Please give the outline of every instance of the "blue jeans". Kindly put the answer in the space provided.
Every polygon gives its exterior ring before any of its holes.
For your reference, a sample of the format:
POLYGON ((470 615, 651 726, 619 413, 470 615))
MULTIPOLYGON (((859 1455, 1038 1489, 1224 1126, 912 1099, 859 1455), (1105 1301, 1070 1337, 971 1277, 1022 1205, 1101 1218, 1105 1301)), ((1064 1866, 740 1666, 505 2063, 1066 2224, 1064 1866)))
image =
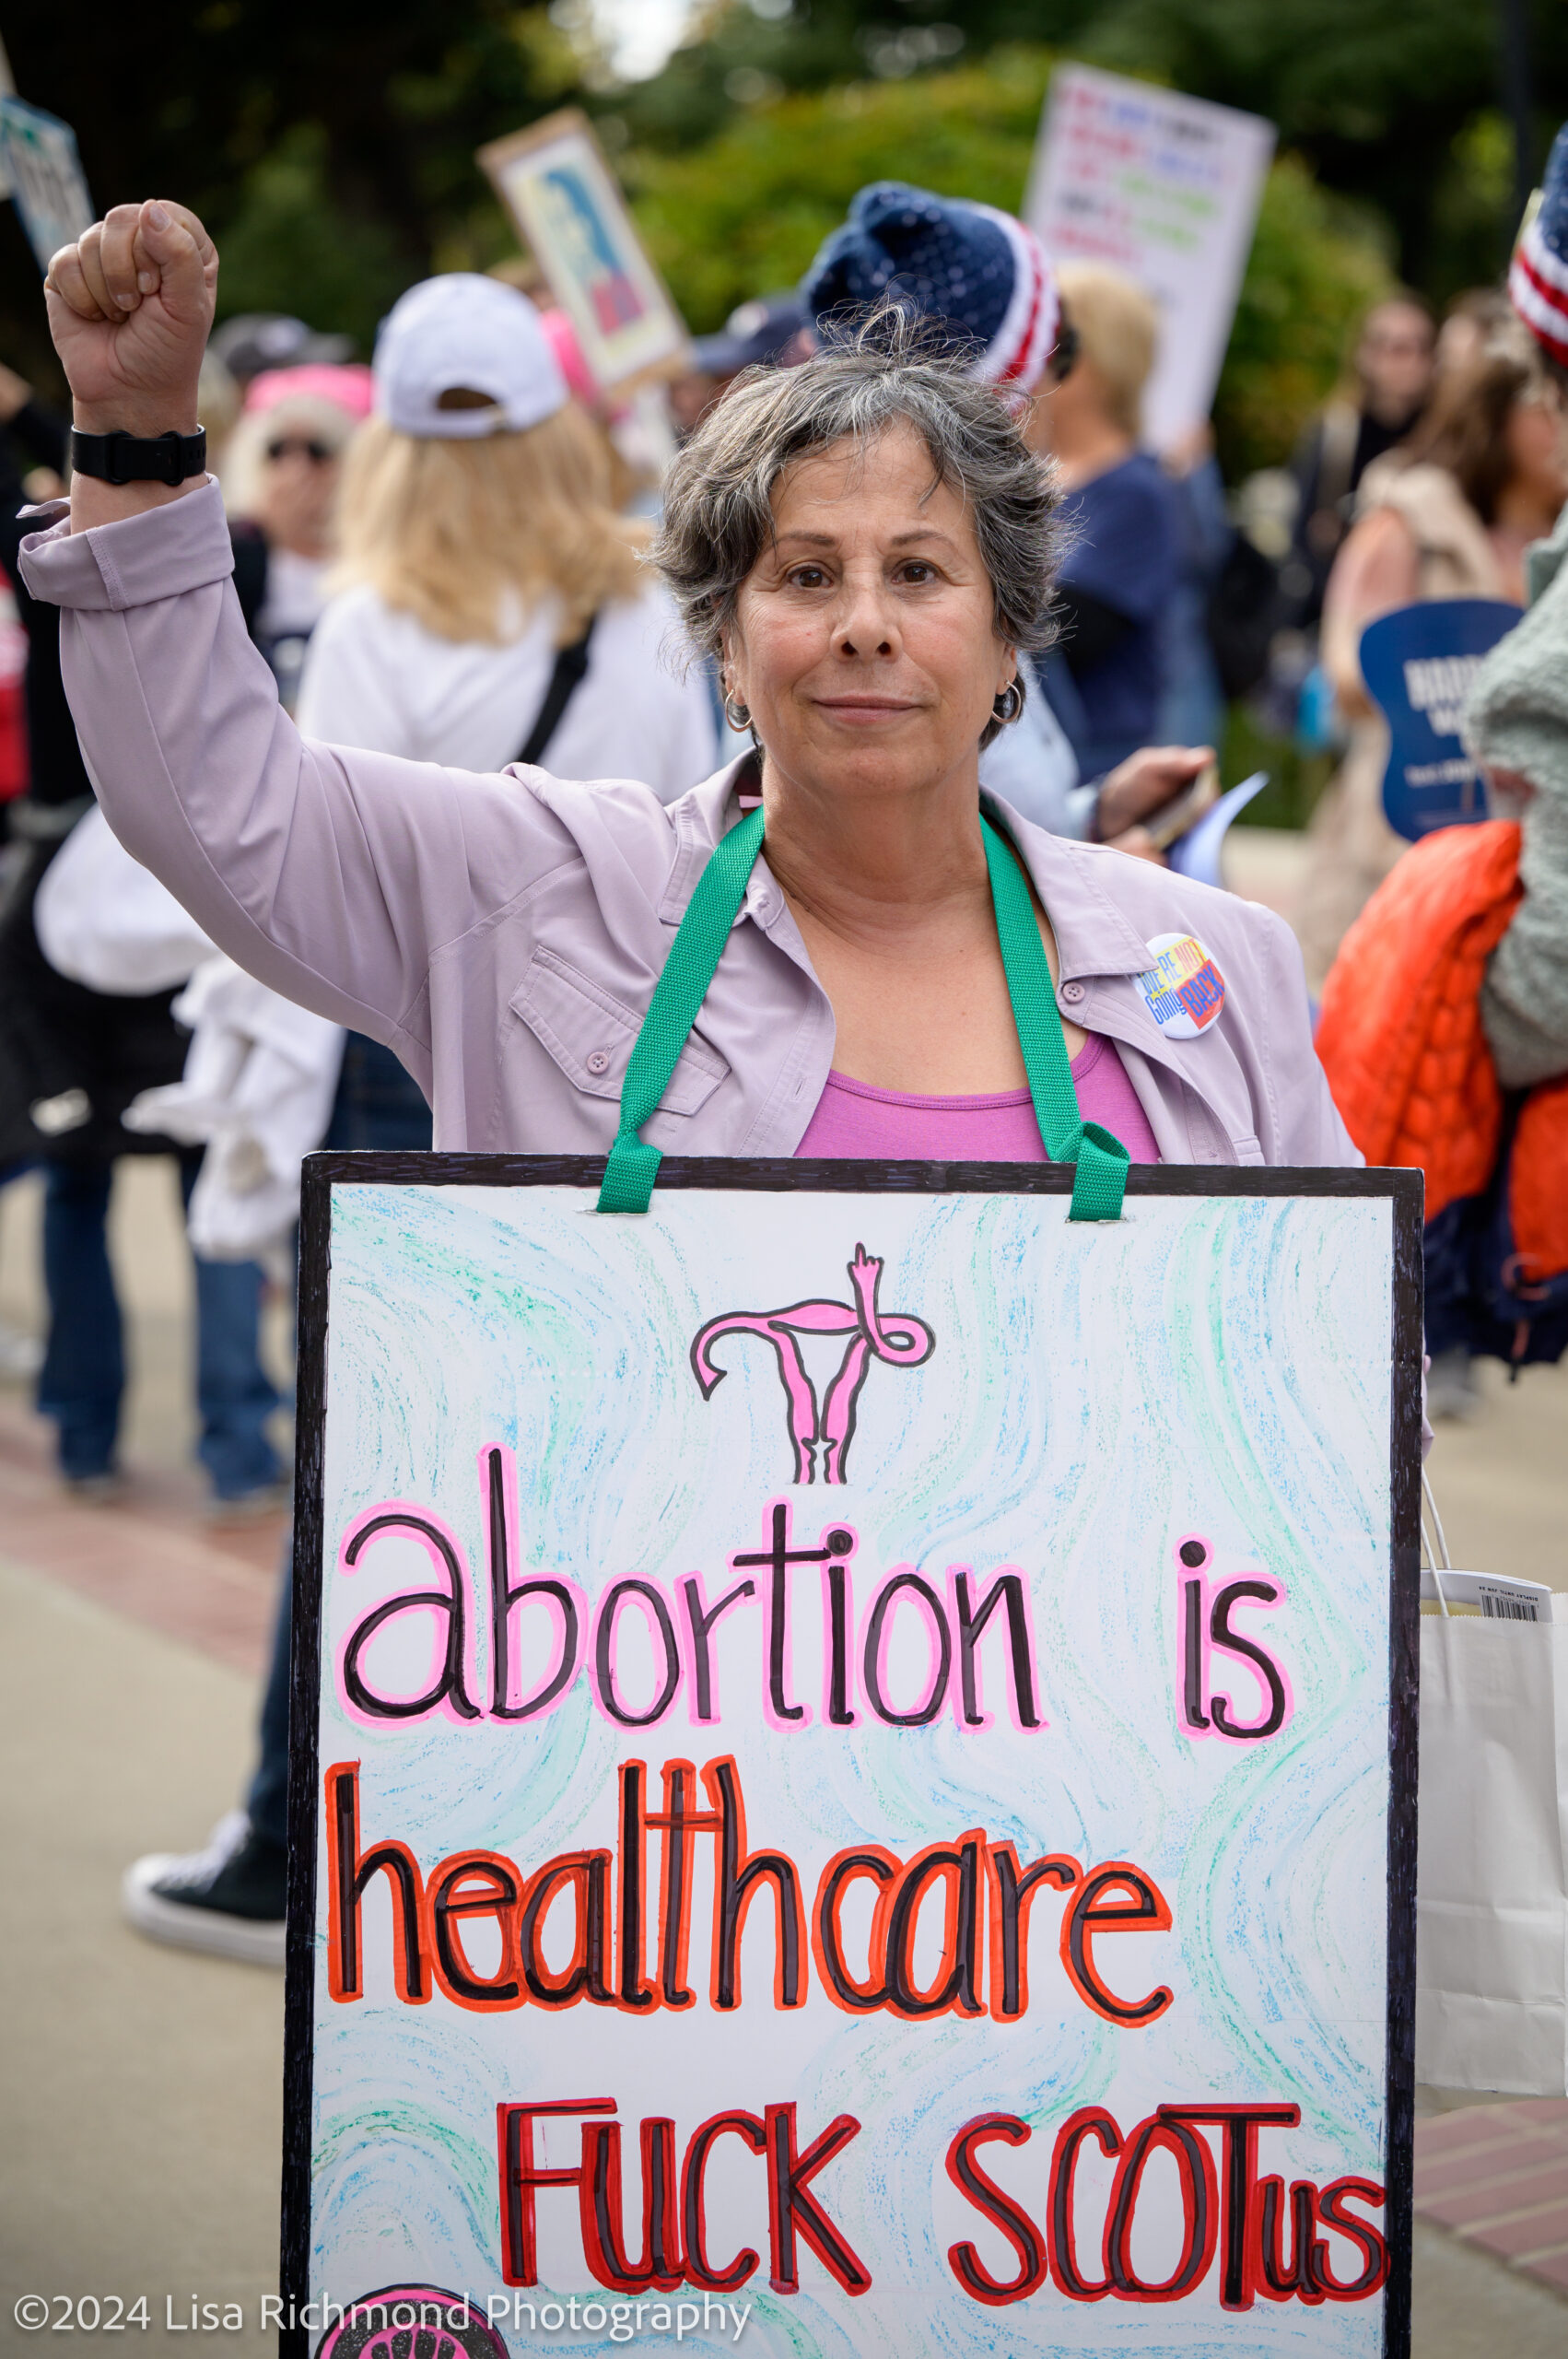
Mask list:
MULTIPOLYGON (((422 1094, 390 1050, 364 1036, 349 1033, 333 1115, 322 1147, 340 1151, 381 1150, 427 1151, 431 1146, 431 1116, 422 1094)), ((287 1841, 292 1561, 292 1545, 287 1545, 281 1573, 281 1591, 259 1725, 259 1760, 246 1800, 247 1813, 255 1832, 283 1847, 287 1841)))
POLYGON ((351 1030, 346 1037, 343 1062, 329 1126, 321 1144, 324 1151, 428 1151, 432 1143, 431 1111, 418 1086, 388 1048, 351 1030))
MULTIPOLYGON (((108 1251, 106 1226, 113 1167, 110 1159, 46 1164, 43 1225, 43 1264, 51 1327, 37 1393, 38 1409, 56 1424, 60 1468, 68 1478, 80 1479, 110 1472, 114 1462, 125 1377, 122 1318, 108 1251)), ((280 1397, 260 1362, 259 1328, 264 1277, 257 1263, 218 1263, 193 1257, 197 1303, 196 1395, 201 1425, 198 1454, 220 1499, 235 1498, 277 1482, 282 1469, 264 1427, 280 1397)), ((199 1149, 180 1156, 182 1196, 188 1201, 202 1162, 199 1149)))

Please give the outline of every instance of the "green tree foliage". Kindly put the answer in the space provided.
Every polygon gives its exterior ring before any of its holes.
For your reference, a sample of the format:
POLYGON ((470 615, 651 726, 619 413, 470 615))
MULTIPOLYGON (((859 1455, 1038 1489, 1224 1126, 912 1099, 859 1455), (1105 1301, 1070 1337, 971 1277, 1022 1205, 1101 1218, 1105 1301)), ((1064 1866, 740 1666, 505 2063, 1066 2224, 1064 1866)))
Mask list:
MULTIPOLYGON (((1108 8, 1064 0, 1082 19, 1082 52, 1113 67, 1155 73, 1179 88, 1264 114, 1277 123, 1282 143, 1305 155, 1324 184, 1378 208, 1394 226, 1401 274, 1441 301, 1475 276, 1498 272, 1512 235, 1511 175, 1497 180, 1480 251, 1454 252, 1441 218, 1446 191, 1466 172, 1461 145, 1478 110, 1495 102, 1499 90, 1499 24, 1495 0, 1112 0, 1108 8)), ((1568 13, 1557 0, 1526 0, 1538 112, 1529 167, 1539 167, 1550 132, 1568 109, 1568 13)))
POLYGON ((1288 154, 1276 161, 1269 177, 1222 375, 1214 414, 1220 457, 1228 481, 1235 482, 1254 467, 1281 463, 1340 373, 1363 313, 1393 282, 1379 244, 1319 187, 1300 158, 1288 154))
MULTIPOLYGON (((511 242, 473 158, 475 146, 517 128, 575 95, 584 62, 543 5, 519 7, 510 0, 140 0, 135 8, 45 9, 35 4, 8 13, 5 39, 18 91, 74 124, 93 200, 100 207, 153 194, 174 196, 200 209, 226 248, 219 299, 222 311, 274 304, 306 316, 314 326, 368 333, 388 299, 438 263, 486 262, 511 242)), ((10 207, 0 205, 0 356, 47 377, 50 366, 37 272, 10 207)))
MULTIPOLYGON (((18 89, 75 124, 93 196, 101 206, 154 191, 195 204, 221 238, 223 309, 286 307, 361 341, 399 288, 433 267, 483 266, 510 248, 510 233, 472 159, 474 147, 576 98, 597 112, 695 322, 708 325, 743 295, 791 280, 860 182, 882 173, 1017 204, 1048 48, 1268 115, 1305 175, 1272 182, 1219 413, 1232 458, 1283 444, 1304 385, 1324 380, 1346 319, 1374 273, 1368 245, 1332 198, 1380 214, 1398 268, 1437 299, 1497 270, 1512 224, 1512 134, 1499 111, 1494 0, 705 0, 694 36, 649 83, 616 89, 593 48, 591 0, 143 0, 135 9, 48 9, 30 0, 9 12, 5 33, 18 89), (1300 288, 1308 314, 1285 320, 1276 295, 1300 288)), ((0 204, 0 356, 50 383, 52 370, 36 268, 11 208, 0 204)), ((1562 0, 1527 0, 1535 67, 1536 159, 1568 105, 1568 8, 1562 0)))
MULTIPOLYGON (((750 109, 707 145, 683 156, 633 149, 622 160, 643 230, 689 321, 706 331, 745 297, 795 283, 859 188, 874 179, 895 178, 1017 210, 1021 204, 1051 59, 1043 50, 1009 49, 982 66, 794 95, 750 109)), ((1270 173, 1216 408, 1222 458, 1230 475, 1284 459, 1303 424, 1332 386, 1359 312, 1388 284, 1388 271, 1375 242, 1325 195, 1299 158, 1285 157, 1270 173)))
POLYGON ((753 107, 704 146, 680 156, 633 149, 620 159, 640 225, 686 316, 699 330, 716 326, 736 303, 760 291, 793 285, 859 188, 873 180, 896 178, 1014 209, 1020 202, 1048 72, 1046 54, 1019 51, 982 67, 907 80, 853 84, 753 107))
MULTIPOLYGON (((856 78, 896 78, 981 60, 1000 43, 1037 42, 1114 70, 1152 76, 1189 93, 1258 113, 1277 123, 1282 146, 1303 155, 1324 187, 1381 211, 1393 225, 1400 272, 1438 299, 1498 269, 1512 231, 1512 158, 1504 173, 1476 165, 1477 118, 1499 102, 1497 0, 722 0, 703 14, 700 37, 675 53, 662 75, 628 96, 626 114, 638 142, 685 145, 744 109, 757 75, 783 88, 805 90, 856 78)), ((1534 70, 1534 168, 1568 105, 1568 10, 1560 0, 1524 0, 1534 70)))
POLYGON ((1003 41, 1040 37, 1039 10, 1026 0, 722 0, 699 11, 696 34, 678 48, 661 75, 624 94, 624 112, 635 139, 677 149, 710 135, 731 117, 766 95, 814 90, 860 79, 899 79, 925 69, 983 56, 1003 41))
POLYGON ((347 209, 336 197, 330 183, 326 136, 321 124, 298 124, 243 179, 237 208, 221 229, 221 288, 225 315, 252 311, 288 313, 352 335, 362 351, 369 351, 379 321, 418 272, 383 220, 347 209))

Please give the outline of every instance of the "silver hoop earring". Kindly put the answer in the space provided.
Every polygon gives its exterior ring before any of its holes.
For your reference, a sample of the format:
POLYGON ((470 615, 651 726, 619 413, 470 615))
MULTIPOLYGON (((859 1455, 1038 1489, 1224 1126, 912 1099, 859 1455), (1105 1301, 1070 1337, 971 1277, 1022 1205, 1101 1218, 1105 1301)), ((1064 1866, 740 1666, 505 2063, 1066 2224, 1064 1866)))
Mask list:
POLYGON ((1019 683, 1014 679, 993 700, 992 717, 1001 726, 1011 725, 1018 720, 1024 709, 1024 692, 1019 683))
POLYGON ((723 707, 724 715, 730 729, 737 734, 743 733, 751 726, 752 717, 750 710, 732 691, 724 697, 723 707))

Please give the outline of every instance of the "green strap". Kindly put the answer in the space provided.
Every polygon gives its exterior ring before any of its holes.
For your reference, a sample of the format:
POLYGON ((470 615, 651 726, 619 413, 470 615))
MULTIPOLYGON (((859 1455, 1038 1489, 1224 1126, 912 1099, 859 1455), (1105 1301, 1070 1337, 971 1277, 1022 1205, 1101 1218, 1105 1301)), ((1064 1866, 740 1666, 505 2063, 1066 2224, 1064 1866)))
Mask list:
POLYGON ((721 839, 699 877, 667 957, 629 1060, 622 1093, 618 1132, 610 1153, 597 1206, 600 1212, 646 1213, 662 1153, 639 1138, 640 1126, 655 1112, 702 1005, 740 907, 763 839, 764 814, 760 804, 721 839))
POLYGON ((1082 1121, 1053 983, 1028 885, 1015 852, 1008 839, 982 815, 981 825, 1004 969, 1035 1111, 1047 1156, 1054 1161, 1073 1163, 1075 1171, 1071 1220, 1114 1220, 1120 1217, 1129 1156, 1127 1147, 1103 1126, 1082 1121))
MULTIPOLYGON (((600 1212, 646 1213, 662 1154, 640 1139, 640 1128, 657 1109, 708 992, 740 908, 764 835, 764 813, 759 805, 720 840, 699 878, 665 963, 626 1068, 617 1134, 609 1156, 598 1202, 600 1212)), ((1024 875, 1008 840, 982 816, 983 836, 1003 964, 1036 1115, 1049 1158, 1076 1165, 1071 1219, 1099 1220, 1119 1218, 1129 1156, 1126 1147, 1102 1126, 1082 1121, 1047 959, 1024 875)))

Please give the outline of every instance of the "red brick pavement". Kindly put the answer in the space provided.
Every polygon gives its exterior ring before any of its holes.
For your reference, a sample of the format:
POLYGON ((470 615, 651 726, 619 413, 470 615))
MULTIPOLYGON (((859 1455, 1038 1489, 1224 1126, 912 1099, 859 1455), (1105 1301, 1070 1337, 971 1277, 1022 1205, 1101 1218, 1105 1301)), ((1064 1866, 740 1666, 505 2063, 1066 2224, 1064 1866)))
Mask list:
POLYGON ((1504 2101, 1447 2113, 1418 2121, 1415 2136, 1415 2207, 1418 2214, 1477 2244, 1562 2293, 1568 2293, 1568 2099, 1504 2101))
POLYGON ((123 1500, 110 1507, 80 1506, 64 1495, 51 1464, 49 1427, 14 1399, 0 1399, 0 1556, 20 1568, 59 1580, 77 1593, 196 1648, 242 1672, 259 1672, 267 1660, 286 1518, 282 1513, 228 1526, 209 1520, 200 1480, 194 1473, 132 1471, 123 1500))

